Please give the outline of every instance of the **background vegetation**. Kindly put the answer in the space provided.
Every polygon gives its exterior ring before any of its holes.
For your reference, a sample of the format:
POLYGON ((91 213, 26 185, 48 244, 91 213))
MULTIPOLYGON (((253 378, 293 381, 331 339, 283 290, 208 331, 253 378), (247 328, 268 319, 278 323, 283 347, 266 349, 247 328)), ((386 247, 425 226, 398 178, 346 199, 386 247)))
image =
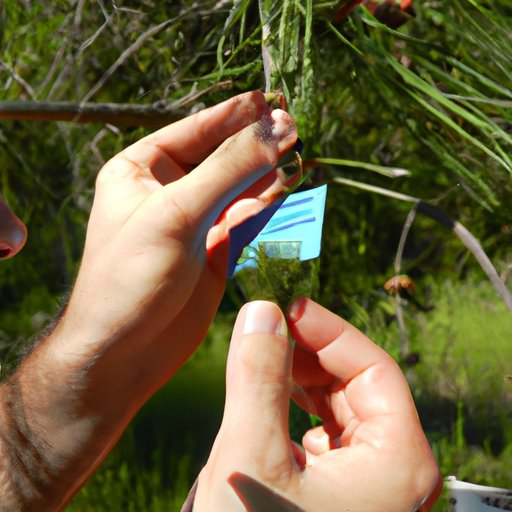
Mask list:
MULTIPOLYGON (((242 91, 264 88, 266 81, 283 90, 299 126, 310 184, 329 183, 322 255, 319 262, 319 301, 354 322, 398 359, 408 375, 420 414, 444 474, 478 483, 512 488, 512 383, 505 377, 512 373, 512 315, 467 247, 447 226, 418 211, 409 232, 403 228, 413 204, 361 188, 353 182, 421 199, 466 227, 477 237, 510 292, 512 279, 512 181, 512 7, 508 0, 416 1, 404 25, 390 27, 388 19, 361 7, 333 22, 344 1, 285 0, 278 2, 247 0, 158 1, 4 0, 0 6, 0 101, 84 102, 128 104, 168 110, 175 116, 185 115, 242 91), (409 297, 388 296, 383 285, 396 274, 407 274, 416 285, 409 297), (262 58, 262 41, 271 63, 265 74, 262 58), (398 246, 405 234, 409 234, 402 252, 398 246)), ((79 262, 96 173, 110 156, 151 130, 146 116, 121 123, 114 113, 100 122, 76 123, 4 118, 0 124, 0 192, 29 226, 29 240, 21 255, 0 265, 0 344, 3 377, 11 370, 22 347, 49 321, 70 289, 79 262)), ((235 311, 243 300, 236 282, 230 282, 224 301, 205 343, 175 378, 145 406, 100 470, 70 506, 68 510, 178 510, 210 447, 222 414, 224 360, 235 311)), ((293 432, 298 438, 308 420, 293 412, 293 432)), ((164 122, 154 115, 155 126, 164 122)))

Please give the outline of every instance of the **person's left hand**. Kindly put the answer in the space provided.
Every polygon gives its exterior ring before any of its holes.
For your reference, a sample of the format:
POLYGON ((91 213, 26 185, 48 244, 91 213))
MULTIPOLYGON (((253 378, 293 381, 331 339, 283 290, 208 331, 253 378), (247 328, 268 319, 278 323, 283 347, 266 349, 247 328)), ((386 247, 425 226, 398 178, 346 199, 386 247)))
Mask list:
POLYGON ((405 377, 393 358, 347 322, 309 299, 300 299, 293 304, 288 317, 288 325, 296 342, 294 352, 289 342, 285 318, 277 306, 269 302, 257 301, 244 306, 239 314, 233 332, 228 359, 226 382, 226 400, 223 421, 209 458, 198 479, 193 510, 197 512, 264 512, 268 511, 281 512, 409 512, 429 509, 437 498, 441 482, 437 465, 421 427, 405 377), (310 429, 303 438, 304 451, 290 440, 288 416, 292 385, 292 372, 294 381, 302 388, 294 397, 304 408, 322 419, 322 426, 310 429))

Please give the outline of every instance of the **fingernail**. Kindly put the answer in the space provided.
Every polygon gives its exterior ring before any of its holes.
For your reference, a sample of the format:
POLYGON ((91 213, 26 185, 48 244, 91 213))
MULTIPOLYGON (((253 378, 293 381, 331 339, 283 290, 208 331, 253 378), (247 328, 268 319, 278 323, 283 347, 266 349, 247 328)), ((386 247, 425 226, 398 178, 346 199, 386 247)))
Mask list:
POLYGON ((306 297, 300 297, 294 301, 290 307, 288 311, 288 317, 291 321, 296 322, 303 316, 305 309, 307 301, 306 297))
POLYGON ((17 247, 24 243, 26 235, 25 229, 21 229, 18 225, 18 227, 12 230, 10 236, 11 243, 16 247, 17 247))
POLYGON ((316 455, 320 455, 329 451, 331 447, 330 444, 330 439, 328 435, 322 427, 310 430, 307 434, 308 436, 308 448, 312 453, 316 455))
POLYGON ((287 328, 285 319, 278 307, 274 304, 266 301, 255 301, 248 304, 247 307, 243 329, 243 334, 264 333, 287 336, 287 328))
POLYGON ((330 438, 330 445, 331 449, 341 448, 342 447, 341 438, 340 436, 338 436, 330 438))
POLYGON ((2 240, 0 242, 0 259, 6 259, 11 257, 15 254, 21 250, 25 243, 26 237, 26 230, 19 227, 20 220, 17 226, 12 227, 10 231, 8 231, 1 236, 2 240))
POLYGON ((318 428, 316 428, 311 430, 309 433, 311 439, 317 442, 327 444, 329 441, 329 437, 328 435, 322 427, 318 428))

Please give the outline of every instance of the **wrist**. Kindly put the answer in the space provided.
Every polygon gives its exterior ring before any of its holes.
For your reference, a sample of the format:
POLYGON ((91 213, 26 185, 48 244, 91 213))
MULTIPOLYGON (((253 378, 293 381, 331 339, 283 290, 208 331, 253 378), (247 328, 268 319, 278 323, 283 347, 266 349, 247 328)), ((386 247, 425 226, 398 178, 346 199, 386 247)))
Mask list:
MULTIPOLYGON (((144 398, 146 389, 151 386, 152 373, 146 370, 147 363, 144 357, 142 343, 137 343, 139 338, 136 333, 127 328, 112 332, 108 329, 98 328, 93 321, 80 323, 66 311, 37 355, 41 362, 35 361, 35 366, 47 365, 50 360, 52 377, 56 379, 54 386, 60 388, 64 391, 63 401, 57 396, 53 399, 64 407, 74 405, 80 413, 100 418, 106 422, 110 417, 114 423, 134 409, 138 409, 144 398)), ((144 338, 144 344, 150 341, 144 338)))

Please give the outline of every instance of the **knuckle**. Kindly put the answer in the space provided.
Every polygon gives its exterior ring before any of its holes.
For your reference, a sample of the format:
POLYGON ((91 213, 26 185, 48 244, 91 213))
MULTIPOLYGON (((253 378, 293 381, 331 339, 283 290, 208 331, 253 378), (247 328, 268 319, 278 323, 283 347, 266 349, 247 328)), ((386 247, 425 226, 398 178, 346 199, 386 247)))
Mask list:
POLYGON ((96 178, 96 187, 102 187, 111 182, 111 180, 117 177, 123 177, 138 167, 134 162, 127 158, 123 151, 113 157, 108 161, 104 165, 100 170, 96 178))

